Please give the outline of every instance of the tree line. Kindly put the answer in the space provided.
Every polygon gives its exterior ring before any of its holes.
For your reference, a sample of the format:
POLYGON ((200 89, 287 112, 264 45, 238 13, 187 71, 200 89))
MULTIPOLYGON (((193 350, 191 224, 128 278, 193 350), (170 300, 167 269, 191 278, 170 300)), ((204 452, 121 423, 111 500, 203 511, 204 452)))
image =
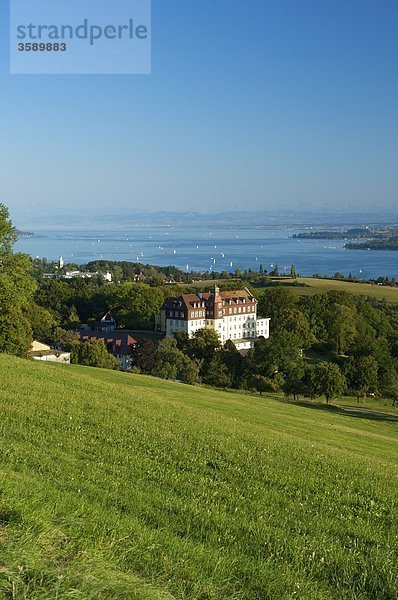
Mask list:
MULTIPOLYGON (((162 340, 157 346, 150 339, 140 343, 133 351, 133 368, 137 371, 189 383, 203 383, 224 388, 247 389, 262 392, 283 392, 294 397, 304 396, 312 398, 322 396, 328 401, 343 393, 354 394, 359 398, 375 393, 398 401, 398 306, 367 297, 359 297, 344 291, 319 292, 312 296, 300 296, 296 288, 288 287, 265 288, 259 299, 258 316, 271 318, 271 337, 267 340, 260 338, 253 349, 243 357, 230 341, 221 348, 216 334, 210 330, 199 331, 191 340, 182 334, 162 340)), ((90 345, 77 348, 75 331, 82 323, 98 318, 111 308, 120 328, 151 329, 165 297, 181 294, 182 288, 177 286, 153 285, 126 280, 110 285, 101 278, 88 280, 46 280, 35 278, 35 265, 26 255, 12 252, 16 234, 5 206, 0 204, 0 351, 26 357, 33 337, 44 342, 60 342, 73 348, 76 362, 115 368, 116 364, 103 354, 101 360, 89 356, 90 345)), ((96 354, 103 352, 95 346, 96 354)))
POLYGON ((157 345, 149 340, 143 342, 135 349, 133 358, 135 370, 169 379, 179 379, 188 383, 205 383, 216 387, 255 390, 259 392, 283 392, 288 396, 314 398, 324 396, 327 402, 343 394, 355 395, 358 399, 377 394, 393 399, 394 404, 398 399, 398 306, 368 298, 355 296, 346 292, 331 291, 301 298, 296 290, 281 287, 266 290, 259 300, 259 315, 271 317, 271 335, 269 339, 260 338, 253 349, 243 357, 231 341, 221 347, 216 333, 212 330, 200 330, 190 339, 184 332, 179 332, 172 338, 166 338, 157 345))

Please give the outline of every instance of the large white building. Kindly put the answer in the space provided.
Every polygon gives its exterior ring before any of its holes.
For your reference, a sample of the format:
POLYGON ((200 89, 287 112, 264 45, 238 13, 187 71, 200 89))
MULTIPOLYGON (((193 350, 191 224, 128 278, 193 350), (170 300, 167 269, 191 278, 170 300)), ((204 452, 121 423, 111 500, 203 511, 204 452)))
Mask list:
POLYGON ((269 318, 257 319, 257 301, 248 289, 232 291, 221 292, 216 285, 211 292, 192 294, 184 294, 180 296, 167 299, 163 305, 158 323, 159 328, 166 333, 166 336, 172 336, 179 331, 185 332, 191 337, 195 331, 204 328, 213 328, 218 334, 223 345, 228 339, 234 342, 238 350, 245 350, 253 347, 256 339, 260 337, 269 338, 269 318))

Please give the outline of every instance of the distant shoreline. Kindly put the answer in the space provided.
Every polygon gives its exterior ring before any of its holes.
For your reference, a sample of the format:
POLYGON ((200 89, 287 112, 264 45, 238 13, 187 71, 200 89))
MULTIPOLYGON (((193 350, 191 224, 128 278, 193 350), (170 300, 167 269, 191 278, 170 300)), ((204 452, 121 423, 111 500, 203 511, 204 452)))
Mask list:
POLYGON ((382 250, 389 251, 398 251, 398 236, 393 238, 385 239, 375 239, 369 240, 365 242, 355 243, 347 243, 345 246, 346 249, 353 250, 369 250, 378 251, 382 250))
POLYGON ((19 239, 20 238, 29 238, 34 237, 35 234, 32 232, 22 231, 18 229, 16 229, 15 232, 19 239))

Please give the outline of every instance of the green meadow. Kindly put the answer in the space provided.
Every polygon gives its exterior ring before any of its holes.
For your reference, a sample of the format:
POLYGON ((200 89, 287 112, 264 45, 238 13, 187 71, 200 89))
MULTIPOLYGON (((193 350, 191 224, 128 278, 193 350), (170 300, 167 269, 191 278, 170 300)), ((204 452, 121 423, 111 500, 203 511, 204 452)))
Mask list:
MULTIPOLYGON (((266 285, 260 285, 253 282, 249 283, 253 288, 257 297, 266 290, 276 285, 284 287, 292 287, 301 296, 311 296, 319 293, 333 291, 342 291, 351 293, 360 296, 366 296, 380 301, 384 300, 389 303, 398 303, 398 288, 367 283, 353 282, 342 280, 326 279, 314 277, 297 277, 294 281, 289 277, 270 277, 270 284, 266 285)), ((204 280, 199 282, 195 282, 192 286, 199 289, 204 288, 208 288, 216 284, 221 286, 227 284, 237 283, 236 287, 242 287, 242 281, 235 279, 221 279, 217 280, 204 280)))
POLYGON ((253 397, 92 368, 34 363, 4 356, 0 357, 0 594, 2 600, 104 599, 173 600, 392 599, 398 598, 398 463, 397 424, 389 415, 376 419, 285 403, 271 397, 253 397))
MULTIPOLYGON (((280 278, 271 278, 272 283, 284 286, 293 287, 300 296, 311 296, 319 293, 331 291, 342 291, 351 293, 360 296, 366 296, 380 301, 384 300, 389 303, 398 303, 398 288, 367 283, 360 283, 341 280, 326 279, 322 279, 314 277, 299 277, 295 280, 288 278, 278 277, 280 278)), ((253 285, 257 295, 263 293, 267 286, 258 287, 253 285)))

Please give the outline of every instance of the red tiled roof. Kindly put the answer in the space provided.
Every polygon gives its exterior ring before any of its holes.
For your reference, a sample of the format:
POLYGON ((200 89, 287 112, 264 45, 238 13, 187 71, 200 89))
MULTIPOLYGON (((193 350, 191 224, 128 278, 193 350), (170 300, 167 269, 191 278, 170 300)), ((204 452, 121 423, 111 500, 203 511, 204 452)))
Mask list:
POLYGON ((82 342, 86 341, 90 339, 101 340, 103 341, 105 345, 110 344, 116 347, 117 351, 116 353, 121 354, 127 355, 132 353, 132 346, 135 346, 138 342, 131 335, 126 332, 91 332, 81 331, 80 334, 80 338, 82 342))

